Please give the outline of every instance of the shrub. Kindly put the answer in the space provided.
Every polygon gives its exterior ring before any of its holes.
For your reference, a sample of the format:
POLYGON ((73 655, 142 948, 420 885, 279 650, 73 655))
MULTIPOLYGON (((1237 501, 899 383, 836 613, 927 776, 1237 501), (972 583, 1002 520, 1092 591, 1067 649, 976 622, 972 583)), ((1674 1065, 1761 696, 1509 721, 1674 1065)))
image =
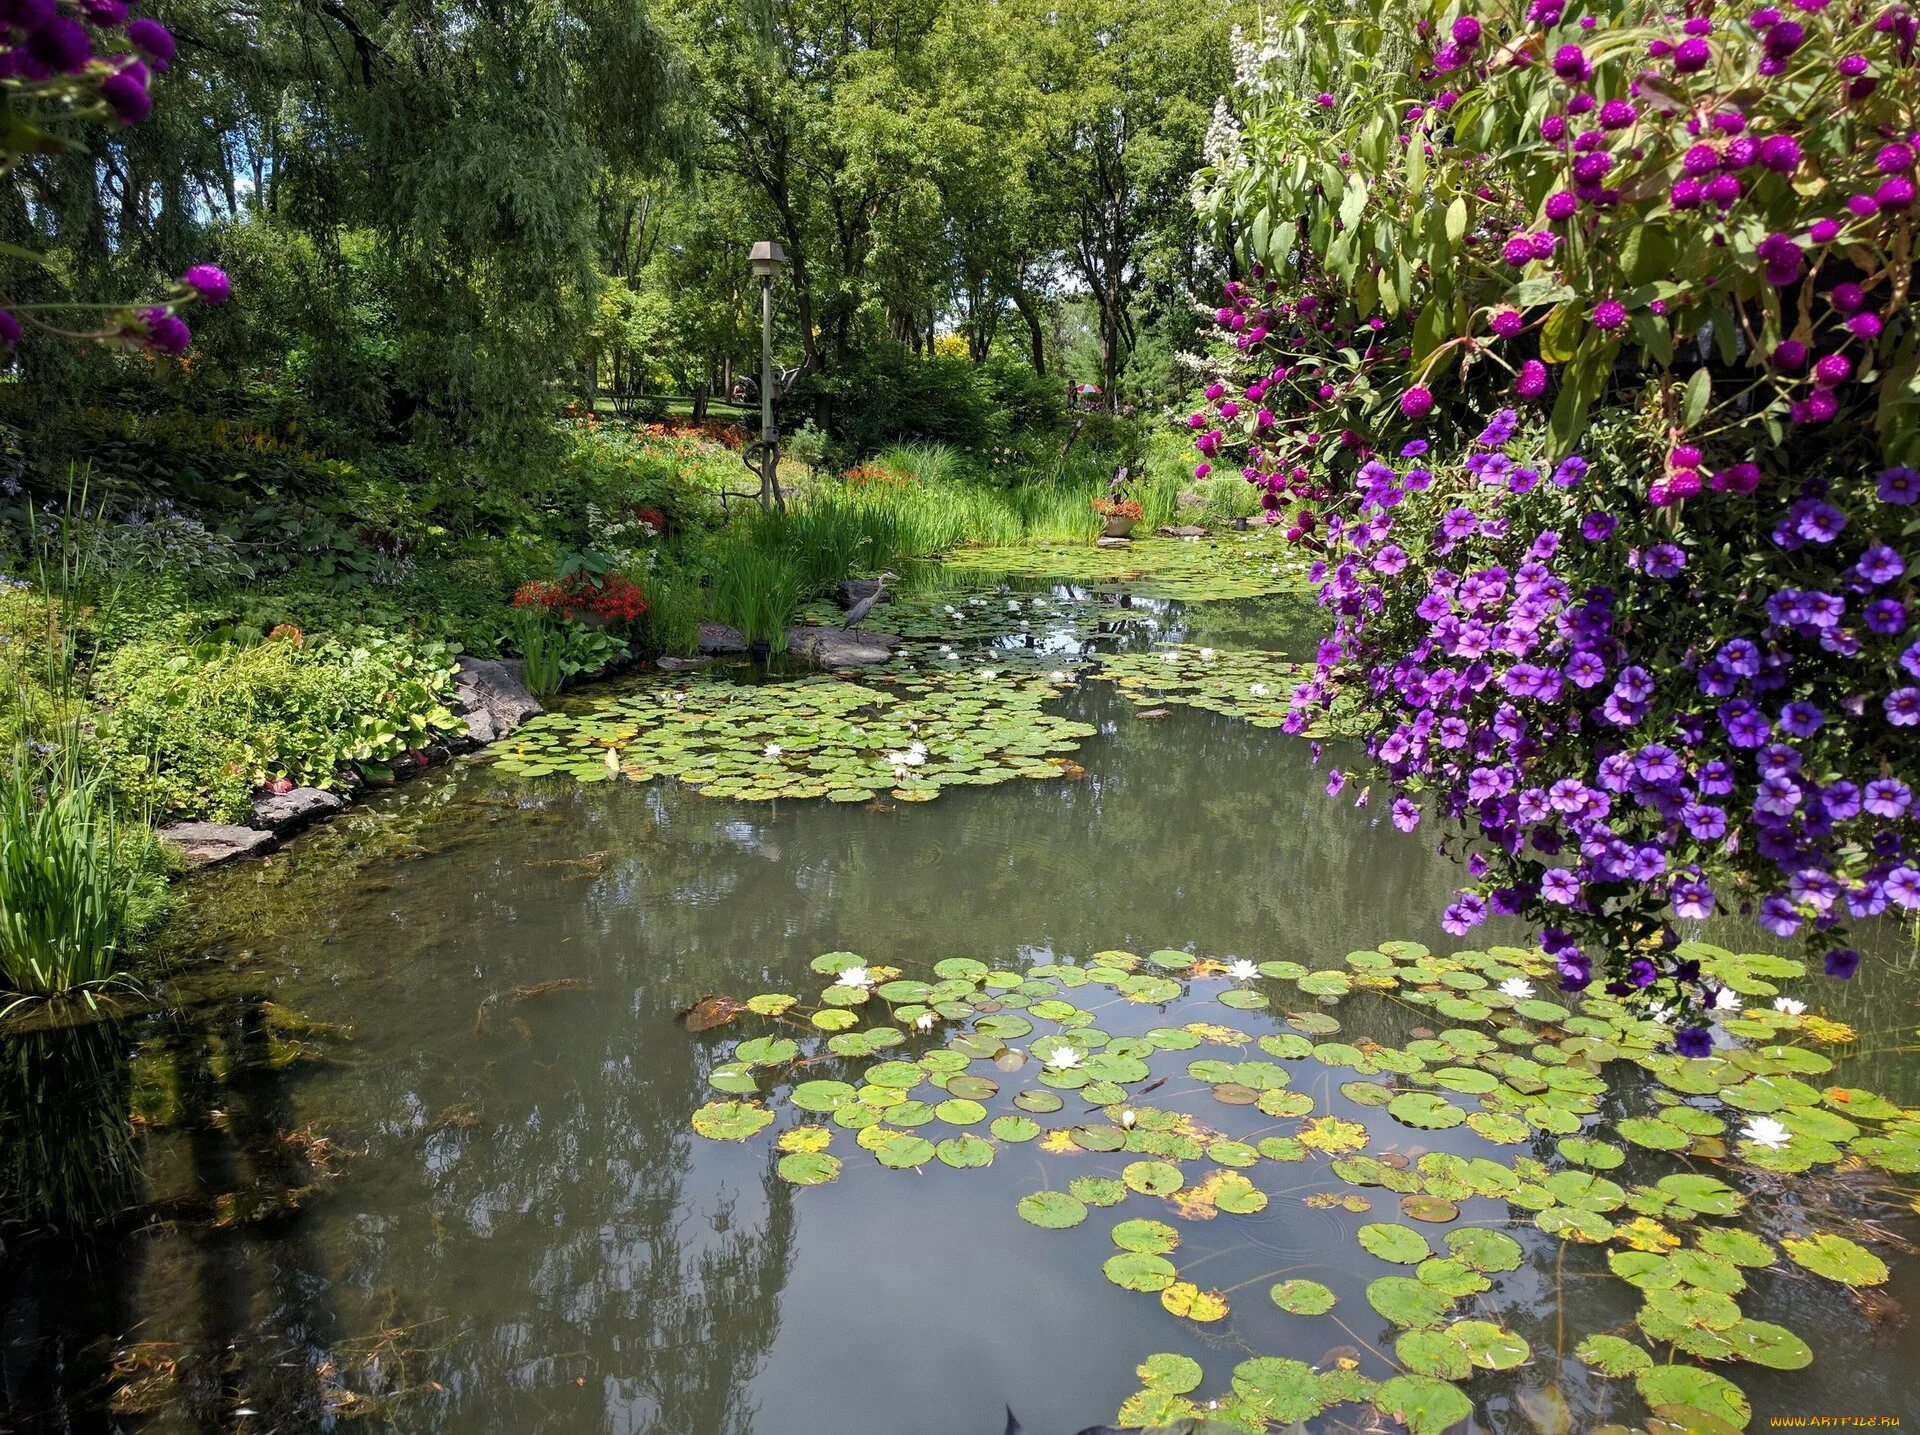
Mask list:
POLYGON ((254 788, 281 777, 302 785, 341 787, 350 764, 385 761, 461 728, 449 707, 455 658, 441 644, 369 635, 359 640, 275 641, 248 646, 212 645, 186 652, 156 641, 132 642, 110 655, 96 675, 95 694, 103 705, 94 746, 109 780, 123 801, 160 818, 243 818, 254 788))
POLYGON ((605 629, 584 624, 567 615, 564 609, 540 603, 515 604, 506 623, 505 645, 521 657, 523 683, 534 697, 549 699, 577 677, 601 671, 626 653, 625 644, 605 629))
MULTIPOLYGON (((1670 1010, 1712 1006, 1676 925, 1736 909, 1850 976, 1847 922, 1920 905, 1919 817, 1907 779, 1920 765, 1920 648, 1910 636, 1906 508, 1920 498, 1908 292, 1916 154, 1899 135, 1919 93, 1906 19, 1832 7, 1707 19, 1604 4, 1564 26, 1561 0, 1533 0, 1525 15, 1466 14, 1436 34, 1389 5, 1333 27, 1302 7, 1278 23, 1264 52, 1241 47, 1242 113, 1216 116, 1206 200, 1261 261, 1220 305, 1224 361, 1191 423, 1203 461, 1239 466, 1292 536, 1325 552, 1316 576, 1335 627, 1296 697, 1295 728, 1341 690, 1361 707, 1397 827, 1448 819, 1473 837, 1472 876, 1443 919, 1458 934, 1498 911, 1534 918, 1569 990, 1594 978, 1670 1010)), ((1697 1019, 1680 1033, 1680 1050, 1700 1055, 1711 1039, 1697 1019)))

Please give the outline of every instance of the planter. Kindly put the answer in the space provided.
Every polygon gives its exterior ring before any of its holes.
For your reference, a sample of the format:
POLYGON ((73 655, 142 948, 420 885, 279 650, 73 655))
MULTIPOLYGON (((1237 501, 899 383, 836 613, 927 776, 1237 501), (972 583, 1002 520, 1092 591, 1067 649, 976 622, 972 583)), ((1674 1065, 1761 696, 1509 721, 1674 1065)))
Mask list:
POLYGON ((1106 518, 1103 536, 1111 538, 1124 538, 1129 536, 1139 520, 1121 515, 1114 515, 1106 518))

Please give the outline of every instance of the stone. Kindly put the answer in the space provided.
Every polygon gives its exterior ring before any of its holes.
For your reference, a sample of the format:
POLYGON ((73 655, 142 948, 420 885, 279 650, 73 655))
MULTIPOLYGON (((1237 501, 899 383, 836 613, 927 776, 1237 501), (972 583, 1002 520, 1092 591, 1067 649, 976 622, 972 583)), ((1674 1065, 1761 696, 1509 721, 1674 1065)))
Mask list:
POLYGON ((717 623, 700 623, 699 628, 699 653, 706 655, 744 655, 748 650, 746 640, 737 628, 717 623))
POLYGON ((273 833, 252 827, 204 822, 181 822, 157 828, 157 835, 177 852, 190 867, 199 868, 217 865, 240 857, 263 855, 277 844, 277 839, 273 833))
POLYGON ((662 672, 677 672, 697 670, 711 665, 710 657, 685 657, 663 656, 655 660, 655 666, 662 672))
POLYGON ((294 788, 284 793, 266 793, 256 796, 252 805, 251 827, 283 836, 303 828, 319 818, 337 811, 345 806, 345 801, 339 794, 320 788, 303 786, 294 788))
POLYGON ((830 626, 803 626, 790 629, 788 635, 789 652, 830 668, 862 666, 884 663, 890 659, 899 639, 891 635, 865 632, 830 626))
POLYGON ((1096 539, 1096 546, 1103 549, 1123 549, 1131 546, 1132 540, 1128 538, 1103 536, 1096 539))
POLYGON ((1157 531, 1160 536, 1174 538, 1204 538, 1209 531, 1200 525, 1174 525, 1161 527, 1157 531))
POLYGON ((462 658, 455 673, 456 708, 467 719, 470 733, 478 742, 487 743, 509 733, 527 719, 544 711, 542 705, 525 689, 519 661, 462 658), (489 735, 481 736, 481 728, 491 728, 489 735), (475 722, 484 714, 485 722, 475 722))
MULTIPOLYGON (((842 609, 850 609, 883 589, 879 579, 844 579, 836 585, 834 592, 835 600, 842 609)), ((885 590, 879 600, 883 604, 893 602, 892 590, 885 590)))

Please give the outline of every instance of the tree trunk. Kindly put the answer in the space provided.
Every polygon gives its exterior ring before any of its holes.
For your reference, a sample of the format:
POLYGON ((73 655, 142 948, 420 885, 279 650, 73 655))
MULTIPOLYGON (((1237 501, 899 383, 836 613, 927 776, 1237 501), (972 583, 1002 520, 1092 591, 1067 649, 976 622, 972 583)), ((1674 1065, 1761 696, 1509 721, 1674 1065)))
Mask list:
POLYGON ((1031 362, 1037 376, 1044 377, 1046 373, 1044 350, 1044 331, 1039 307, 1028 293, 1022 291, 1017 293, 1014 300, 1016 307, 1027 324, 1031 348, 1031 362))

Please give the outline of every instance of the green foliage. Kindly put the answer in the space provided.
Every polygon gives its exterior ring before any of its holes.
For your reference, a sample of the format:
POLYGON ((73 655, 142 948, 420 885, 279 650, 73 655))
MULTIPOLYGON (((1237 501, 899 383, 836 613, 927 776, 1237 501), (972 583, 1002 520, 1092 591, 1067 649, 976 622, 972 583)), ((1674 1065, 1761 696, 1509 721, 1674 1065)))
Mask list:
POLYGON ((367 635, 359 639, 324 639, 307 645, 287 638, 250 646, 212 645, 189 652, 155 640, 129 643, 107 657, 95 677, 95 692, 102 705, 94 753, 121 799, 160 818, 240 818, 255 787, 276 777, 319 787, 342 788, 350 764, 382 762, 461 728, 447 704, 452 694, 453 655, 439 643, 367 635))
POLYGON ((769 551, 755 544, 744 543, 731 546, 722 551, 713 576, 712 605, 716 619, 736 627, 750 644, 764 643, 772 654, 786 651, 788 625, 809 587, 802 561, 782 551, 769 551))
POLYGON ((627 646, 608 629, 579 621, 539 606, 511 608, 506 623, 506 646, 521 658, 523 683, 531 694, 540 699, 550 698, 579 676, 598 672, 624 655, 627 646))
POLYGON ((83 771, 77 731, 68 732, 65 740, 45 755, 21 741, 0 770, 0 979, 8 992, 39 998, 99 988, 127 965, 127 940, 155 915, 163 899, 157 895, 159 862, 144 831, 118 821, 103 773, 83 771))

